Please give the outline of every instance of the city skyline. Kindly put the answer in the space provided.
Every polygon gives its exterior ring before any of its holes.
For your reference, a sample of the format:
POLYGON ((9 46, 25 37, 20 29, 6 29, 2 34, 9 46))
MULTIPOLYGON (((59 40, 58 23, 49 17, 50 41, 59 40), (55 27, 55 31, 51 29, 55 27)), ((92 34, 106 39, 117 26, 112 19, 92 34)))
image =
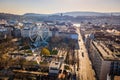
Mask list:
POLYGON ((79 11, 85 11, 100 12, 120 12, 120 5, 119 7, 120 0, 11 0, 13 1, 9 0, 0 0, 0 12, 9 13, 18 14, 33 13, 49 14, 54 13, 64 12, 79 11))

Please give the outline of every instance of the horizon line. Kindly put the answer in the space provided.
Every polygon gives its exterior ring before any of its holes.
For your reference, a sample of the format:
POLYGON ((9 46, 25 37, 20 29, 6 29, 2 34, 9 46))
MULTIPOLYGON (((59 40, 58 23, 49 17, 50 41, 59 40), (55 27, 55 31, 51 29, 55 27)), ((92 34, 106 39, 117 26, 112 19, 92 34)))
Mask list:
POLYGON ((90 12, 103 13, 120 13, 120 11, 109 11, 103 12, 105 11, 101 12, 103 11, 67 11, 63 12, 59 12, 49 13, 40 13, 32 12, 28 12, 20 14, 16 13, 4 12, 0 12, 1 13, 8 14, 19 15, 23 15, 28 13, 39 14, 44 14, 48 15, 53 14, 63 13, 74 12, 90 12))

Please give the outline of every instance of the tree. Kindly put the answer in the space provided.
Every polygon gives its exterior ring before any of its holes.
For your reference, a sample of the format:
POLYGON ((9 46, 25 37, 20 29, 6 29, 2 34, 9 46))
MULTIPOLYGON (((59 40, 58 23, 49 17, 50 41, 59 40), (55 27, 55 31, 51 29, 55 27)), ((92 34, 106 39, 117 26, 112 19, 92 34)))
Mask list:
POLYGON ((57 55, 58 51, 56 50, 52 50, 51 53, 51 55, 57 55))
POLYGON ((72 39, 70 39, 68 45, 71 49, 74 49, 76 44, 75 45, 76 41, 72 39))
POLYGON ((53 36, 55 37, 51 37, 50 42, 51 46, 57 46, 55 45, 59 44, 59 41, 60 43, 62 38, 61 37, 53 36))
POLYGON ((12 52, 17 49, 18 49, 18 47, 16 43, 12 41, 11 42, 11 38, 9 38, 5 39, 1 44, 0 42, 0 67, 7 67, 5 68, 9 67, 10 64, 11 66, 11 59, 8 55, 8 53, 12 52))
POLYGON ((41 54, 45 56, 49 56, 50 55, 50 51, 46 48, 42 48, 41 53, 41 54))

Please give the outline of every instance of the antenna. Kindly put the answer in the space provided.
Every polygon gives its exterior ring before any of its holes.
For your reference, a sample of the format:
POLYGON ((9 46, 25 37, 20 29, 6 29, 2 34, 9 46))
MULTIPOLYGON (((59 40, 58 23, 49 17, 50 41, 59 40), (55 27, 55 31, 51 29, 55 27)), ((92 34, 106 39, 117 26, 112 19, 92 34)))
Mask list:
POLYGON ((113 20, 113 13, 111 13, 111 18, 110 23, 112 28, 113 20))
POLYGON ((60 16, 61 17, 60 20, 61 22, 63 19, 63 13, 61 13, 60 16))
POLYGON ((60 15, 62 18, 63 14, 63 13, 61 13, 60 15))

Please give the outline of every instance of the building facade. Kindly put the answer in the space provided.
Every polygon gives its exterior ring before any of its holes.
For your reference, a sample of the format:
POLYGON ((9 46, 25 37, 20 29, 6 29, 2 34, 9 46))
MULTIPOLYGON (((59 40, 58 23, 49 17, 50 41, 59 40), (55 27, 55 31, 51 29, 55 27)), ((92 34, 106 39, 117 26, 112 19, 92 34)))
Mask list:
POLYGON ((120 58, 119 58, 110 51, 102 42, 92 41, 91 40, 89 51, 89 55, 91 60, 93 64, 93 67, 96 73, 96 76, 98 80, 107 80, 107 75, 113 76, 118 75, 120 75, 120 58))

